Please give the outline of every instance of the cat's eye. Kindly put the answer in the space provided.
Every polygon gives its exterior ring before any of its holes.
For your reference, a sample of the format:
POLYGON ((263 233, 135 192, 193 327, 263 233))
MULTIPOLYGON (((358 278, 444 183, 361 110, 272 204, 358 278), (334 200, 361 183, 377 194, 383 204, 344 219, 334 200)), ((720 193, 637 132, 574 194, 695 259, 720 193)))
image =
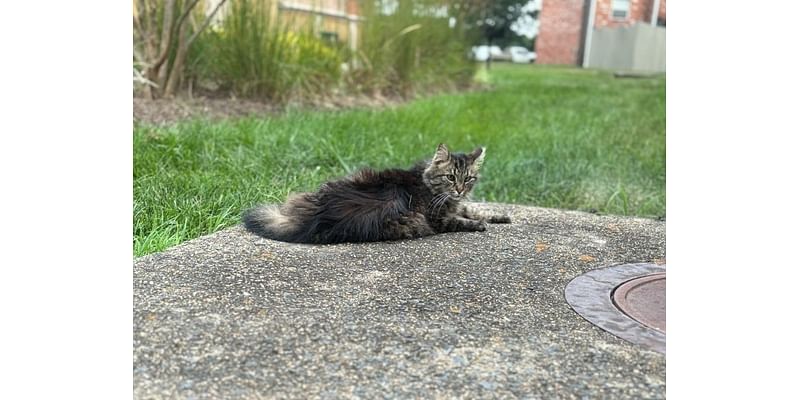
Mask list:
POLYGON ((472 182, 476 180, 478 178, 474 177, 468 177, 466 180, 466 182, 472 182))
POLYGON ((449 181, 454 182, 455 180, 455 176, 451 174, 449 175, 446 176, 446 177, 449 181))

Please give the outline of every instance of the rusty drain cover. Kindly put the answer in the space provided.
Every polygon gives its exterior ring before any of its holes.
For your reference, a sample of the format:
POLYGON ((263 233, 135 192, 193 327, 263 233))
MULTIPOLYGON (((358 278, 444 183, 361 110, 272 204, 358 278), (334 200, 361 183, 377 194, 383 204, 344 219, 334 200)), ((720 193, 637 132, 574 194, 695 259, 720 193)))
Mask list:
POLYGON ((666 325, 665 321, 666 285, 666 266, 642 263, 618 265, 589 271, 575 278, 566 285, 564 292, 566 301, 574 311, 589 322, 606 331, 627 341, 641 345, 663 354, 666 354, 666 325))
POLYGON ((635 278, 622 284, 615 289, 612 297, 615 305, 628 316, 644 325, 666 333, 666 272, 651 275, 635 278))

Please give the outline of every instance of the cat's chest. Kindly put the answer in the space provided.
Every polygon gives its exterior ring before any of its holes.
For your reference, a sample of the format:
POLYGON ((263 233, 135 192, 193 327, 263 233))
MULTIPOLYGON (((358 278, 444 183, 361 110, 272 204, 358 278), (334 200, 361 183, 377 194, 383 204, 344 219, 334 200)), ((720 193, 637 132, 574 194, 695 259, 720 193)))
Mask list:
POLYGON ((411 193, 411 197, 409 207, 412 211, 423 213, 430 208, 432 204, 436 201, 436 197, 428 191, 416 191, 415 193, 411 193))
POLYGON ((412 196, 409 208, 413 211, 424 214, 428 216, 435 216, 437 215, 451 213, 457 205, 456 203, 449 199, 444 194, 438 195, 437 196, 429 192, 425 193, 417 193, 416 196, 412 196))

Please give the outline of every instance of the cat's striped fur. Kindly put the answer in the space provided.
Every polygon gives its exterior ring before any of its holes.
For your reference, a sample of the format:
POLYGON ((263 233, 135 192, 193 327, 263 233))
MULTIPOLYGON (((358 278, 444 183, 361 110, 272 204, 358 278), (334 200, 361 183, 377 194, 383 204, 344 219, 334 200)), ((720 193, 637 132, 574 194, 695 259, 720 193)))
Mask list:
POLYGON ((487 222, 507 224, 511 220, 506 216, 479 215, 466 209, 460 202, 468 196, 479 178, 479 171, 485 156, 485 148, 479 148, 468 154, 450 152, 445 144, 440 144, 431 160, 418 163, 409 169, 391 169, 380 171, 364 169, 346 178, 325 183, 316 192, 295 194, 289 197, 283 205, 265 205, 248 210, 243 217, 245 228, 263 237, 287 242, 312 243, 364 242, 415 238, 443 232, 460 231, 485 231, 487 222))

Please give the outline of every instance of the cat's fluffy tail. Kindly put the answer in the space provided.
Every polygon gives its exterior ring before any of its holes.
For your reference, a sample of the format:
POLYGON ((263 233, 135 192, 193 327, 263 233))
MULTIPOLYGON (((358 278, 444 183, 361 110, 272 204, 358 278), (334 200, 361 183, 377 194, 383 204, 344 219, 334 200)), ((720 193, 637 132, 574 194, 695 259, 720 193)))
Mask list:
POLYGON ((242 218, 245 226, 248 230, 260 236, 271 239, 290 242, 307 242, 307 225, 316 208, 305 193, 292 196, 283 206, 273 205, 264 205, 253 208, 245 212, 242 218))

